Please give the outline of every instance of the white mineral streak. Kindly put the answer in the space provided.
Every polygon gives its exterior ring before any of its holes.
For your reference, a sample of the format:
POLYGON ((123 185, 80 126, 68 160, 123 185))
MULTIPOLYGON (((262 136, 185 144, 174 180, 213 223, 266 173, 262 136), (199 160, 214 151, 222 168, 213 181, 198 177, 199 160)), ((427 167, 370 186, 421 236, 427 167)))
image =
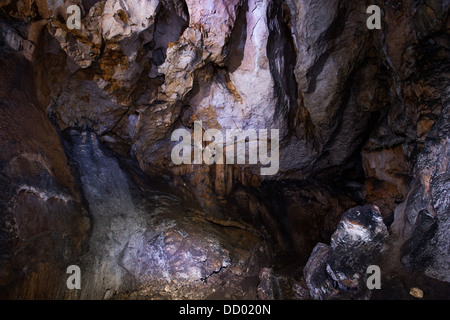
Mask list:
POLYGON ((22 192, 31 193, 43 201, 46 202, 51 199, 55 199, 66 203, 70 201, 74 201, 72 197, 66 195, 49 192, 45 190, 41 190, 32 186, 25 185, 21 185, 18 189, 17 194, 18 194, 22 192))

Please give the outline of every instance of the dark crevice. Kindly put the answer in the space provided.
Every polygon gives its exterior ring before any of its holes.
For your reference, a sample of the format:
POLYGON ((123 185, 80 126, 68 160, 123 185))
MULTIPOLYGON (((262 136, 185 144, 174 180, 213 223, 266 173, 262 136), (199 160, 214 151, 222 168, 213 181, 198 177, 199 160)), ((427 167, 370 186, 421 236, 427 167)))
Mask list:
POLYGON ((189 25, 189 15, 185 1, 180 1, 175 4, 165 1, 160 5, 158 13, 156 16, 154 34, 152 41, 143 45, 145 49, 152 51, 152 69, 153 77, 157 77, 157 67, 164 63, 169 43, 178 41, 184 31, 189 25))
POLYGON ((282 118, 285 119, 292 115, 297 107, 298 93, 298 87, 294 73, 295 66, 297 61, 296 50, 290 27, 291 19, 289 10, 283 0, 275 0, 269 4, 267 15, 268 20, 269 32, 267 47, 267 55, 269 62, 271 72, 275 85, 275 92, 278 98, 278 102, 276 110, 276 114, 282 118))
POLYGON ((227 44, 224 49, 224 55, 227 57, 225 63, 230 73, 234 73, 240 66, 244 57, 245 46, 247 39, 247 18, 246 16, 249 10, 248 5, 248 0, 245 0, 238 12, 233 30, 227 44))
POLYGON ((322 72, 325 65, 328 60, 329 57, 333 51, 333 48, 330 48, 324 52, 308 70, 306 74, 306 76, 308 80, 309 85, 308 86, 307 94, 310 94, 315 92, 317 83, 317 78, 322 72))
POLYGON ((213 276, 220 273, 222 271, 228 268, 226 267, 228 266, 222 265, 221 265, 219 269, 216 271, 214 271, 208 275, 206 275, 203 277, 199 279, 201 281, 205 283, 207 283, 208 279, 213 276))
POLYGON ((347 13, 347 8, 340 4, 336 17, 327 30, 319 36, 317 42, 319 45, 323 43, 327 45, 327 50, 323 53, 320 56, 312 66, 311 66, 306 74, 309 84, 308 89, 306 93, 313 93, 316 89, 317 77, 321 74, 324 67, 328 59, 331 54, 335 49, 333 40, 337 38, 341 35, 345 28, 346 17, 347 13))

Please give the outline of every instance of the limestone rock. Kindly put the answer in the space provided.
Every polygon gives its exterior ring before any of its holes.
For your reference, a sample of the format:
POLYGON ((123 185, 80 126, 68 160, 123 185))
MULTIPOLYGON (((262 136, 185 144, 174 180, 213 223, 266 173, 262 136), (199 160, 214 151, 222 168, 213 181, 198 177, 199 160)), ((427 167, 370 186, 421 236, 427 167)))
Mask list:
POLYGON ((5 23, 0 23, 0 27, 1 37, 3 41, 2 46, 7 47, 14 51, 22 53, 25 58, 29 61, 31 61, 35 49, 35 45, 30 41, 23 37, 20 33, 20 31, 16 30, 5 23))
POLYGON ((295 70, 295 78, 298 85, 299 100, 296 111, 291 116, 296 118, 295 136, 292 136, 286 147, 289 155, 295 154, 295 161, 281 161, 287 164, 287 169, 295 168, 305 168, 304 174, 308 175, 308 163, 314 162, 314 168, 309 168, 310 173, 327 164, 341 165, 350 155, 360 140, 360 136, 364 130, 364 123, 368 123, 372 112, 376 112, 378 107, 375 101, 384 95, 381 90, 378 95, 373 92, 373 87, 361 87, 357 86, 344 88, 341 85, 351 78, 368 79, 359 83, 368 83, 372 81, 377 62, 368 60, 362 61, 362 56, 370 56, 366 40, 369 36, 366 28, 361 28, 360 24, 365 24, 366 18, 363 13, 366 9, 364 3, 353 1, 308 1, 287 1, 292 20, 292 27, 297 55, 295 70), (342 117, 337 117, 341 110, 345 110, 342 117), (349 94, 353 97, 349 99, 343 97, 349 94))
POLYGON ((62 299, 66 290, 65 282, 67 266, 78 263, 87 241, 90 224, 87 209, 83 203, 81 193, 70 167, 57 131, 40 107, 32 88, 33 84, 30 63, 23 56, 2 52, 0 59, 0 69, 3 76, 0 81, 0 106, 1 110, 0 127, 1 147, 0 164, 2 172, 0 176, 0 257, 0 297, 4 299, 62 299))
POLYGON ((416 130, 414 134, 417 140, 417 156, 412 172, 411 186, 404 202, 396 208, 395 217, 392 229, 405 242, 401 251, 401 260, 408 269, 442 281, 449 281, 449 254, 449 246, 445 235, 449 229, 448 216, 450 212, 448 198, 449 181, 448 176, 449 138, 450 134, 449 125, 449 92, 447 83, 448 75, 448 59, 443 62, 440 58, 449 56, 448 49, 441 48, 442 38, 433 34, 435 28, 444 28, 438 13, 433 23, 424 23, 422 19, 426 16, 432 15, 445 7, 445 3, 431 1, 429 7, 420 5, 415 19, 422 20, 418 43, 422 48, 415 59, 414 74, 405 89, 405 94, 409 108, 417 108, 418 112, 416 116, 408 121, 414 121, 412 127, 416 130), (419 106, 414 106, 414 101, 420 101, 419 106), (424 125, 423 123, 431 120, 432 124, 424 125), (423 37, 434 39, 433 41, 423 39, 423 37))
POLYGON ((281 293, 279 281, 272 269, 264 268, 259 275, 260 283, 258 286, 258 298, 262 300, 277 300, 281 298, 281 293))
POLYGON ((298 295, 304 298, 299 281, 261 267, 275 267, 267 248, 274 245, 273 254, 305 263, 315 245, 332 239, 330 246, 316 245, 305 269, 306 282, 313 299, 368 298, 360 284, 366 267, 381 249, 387 234, 383 219, 393 234, 391 248, 395 248, 391 267, 401 261, 409 272, 449 282, 448 199, 449 118, 448 114, 449 0, 378 2, 382 12, 382 30, 366 29, 368 3, 354 0, 202 0, 57 0, 0 0, 0 61, 2 72, 0 99, 4 110, 0 123, 1 147, 0 164, 0 233, 0 296, 43 297, 61 298, 66 292, 62 278, 66 264, 80 262, 88 271, 80 296, 67 293, 66 298, 119 298, 128 290, 128 298, 256 298, 259 275, 261 298, 290 298, 298 286, 298 295), (171 133, 178 128, 192 129, 194 121, 202 121, 204 129, 280 129, 280 167, 276 176, 261 176, 254 165, 175 165, 171 160, 171 133), (75 4, 81 8, 81 29, 68 29, 68 6, 75 4), (279 281, 280 295, 271 282, 279 281), (92 223, 92 232, 88 233, 88 215, 92 223), (44 278, 47 271, 56 270, 50 278, 44 278))
POLYGON ((95 133, 72 130, 69 143, 71 149, 70 154, 76 163, 83 189, 94 223, 88 251, 81 258, 84 274, 80 296, 83 299, 102 299, 107 291, 110 298, 119 293, 137 291, 144 295, 146 288, 158 288, 147 295, 152 297, 160 290, 167 287, 166 294, 193 295, 194 287, 198 287, 198 298, 205 297, 218 282, 255 277, 268 254, 264 243, 259 235, 236 224, 215 220, 194 210, 187 212, 182 209, 188 206, 185 201, 174 193, 162 193, 149 183, 144 191, 133 177, 142 178, 142 173, 137 170, 131 175, 122 169, 118 160, 103 147, 95 133))
POLYGON ((387 229, 383 222, 379 209, 375 206, 365 206, 363 207, 356 207, 343 214, 335 232, 332 236, 330 246, 320 243, 314 248, 304 269, 304 274, 311 298, 316 299, 347 299, 351 298, 366 299, 370 296, 365 283, 367 267, 379 263, 381 256, 381 252, 386 242, 388 235, 387 229))
POLYGON ((327 261, 329 253, 330 247, 322 243, 318 243, 313 250, 309 259, 304 269, 304 274, 306 283, 308 287, 311 298, 317 300, 321 300, 328 299, 332 297, 338 293, 338 289, 335 288, 335 284, 330 277, 327 272, 327 261))
POLYGON ((335 232, 331 238, 330 249, 330 253, 327 260, 327 271, 332 278, 340 284, 347 287, 354 288, 360 286, 368 266, 376 263, 383 248, 384 243, 389 235, 378 207, 374 206, 355 207, 343 214, 335 232))
MULTIPOLYGON (((450 206, 448 198, 448 192, 450 185, 448 174, 450 168, 448 162, 450 141, 448 137, 448 120, 443 120, 448 117, 448 110, 434 132, 440 138, 427 140, 427 145, 418 160, 416 169, 419 174, 412 190, 408 196, 404 210, 397 218, 397 227, 403 222, 403 227, 401 231, 407 240, 402 249, 403 254, 402 261, 409 269, 424 273, 430 277, 449 282, 449 266, 448 243, 446 235, 450 227, 448 217, 450 206)), ((448 100, 445 108, 448 109, 448 100)))

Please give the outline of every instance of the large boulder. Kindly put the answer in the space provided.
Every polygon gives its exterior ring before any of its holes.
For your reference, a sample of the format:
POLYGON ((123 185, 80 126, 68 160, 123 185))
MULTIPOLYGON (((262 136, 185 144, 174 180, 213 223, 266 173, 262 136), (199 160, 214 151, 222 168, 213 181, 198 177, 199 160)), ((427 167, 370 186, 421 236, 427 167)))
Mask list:
POLYGON ((342 285, 352 288, 360 286, 368 266, 375 264, 386 240, 388 236, 387 228, 384 223, 378 207, 374 206, 355 207, 346 212, 342 217, 335 232, 331 238, 330 253, 327 260, 327 270, 330 276, 336 281, 342 285))
POLYGON ((332 236, 330 246, 320 243, 316 245, 304 269, 304 275, 312 299, 353 298, 367 298, 370 294, 367 290, 365 281, 367 269, 370 265, 376 265, 381 258, 380 254, 383 249, 388 237, 388 232, 377 206, 369 205, 362 207, 355 207, 344 213, 335 232, 332 236))
POLYGON ((70 167, 57 131, 39 104, 34 91, 31 73, 32 67, 28 60, 19 53, 9 52, 9 43, 0 44, 0 71, 2 75, 0 82, 0 169, 0 298, 7 299, 15 298, 28 299, 62 299, 66 291, 66 270, 68 266, 78 263, 87 241, 90 224, 88 212, 75 176, 70 167))

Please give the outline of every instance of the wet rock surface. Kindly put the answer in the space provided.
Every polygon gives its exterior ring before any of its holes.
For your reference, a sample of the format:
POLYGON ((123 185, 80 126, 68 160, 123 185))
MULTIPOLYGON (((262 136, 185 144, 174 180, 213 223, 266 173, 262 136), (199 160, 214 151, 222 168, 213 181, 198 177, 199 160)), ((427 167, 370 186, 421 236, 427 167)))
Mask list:
POLYGON ((338 291, 335 287, 336 286, 333 282, 326 270, 327 264, 327 260, 329 252, 329 246, 322 243, 318 243, 314 248, 304 270, 306 284, 307 284, 311 298, 317 300, 321 300, 328 299, 336 295, 338 291))
POLYGON ((374 206, 367 206, 363 207, 357 207, 350 210, 343 214, 335 232, 331 238, 330 249, 330 253, 327 260, 327 271, 331 277, 341 285, 350 288, 361 287, 361 274, 364 274, 370 265, 376 265, 384 245, 388 237, 388 232, 381 215, 378 207, 374 206))
POLYGON ((374 206, 355 207, 343 214, 336 230, 332 236, 330 246, 320 243, 316 245, 304 269, 305 280, 312 298, 322 300, 326 299, 351 298, 361 299, 370 296, 370 291, 366 288, 367 268, 372 265, 378 265, 382 254, 382 250, 388 237, 387 229, 383 222, 378 207, 374 206))

